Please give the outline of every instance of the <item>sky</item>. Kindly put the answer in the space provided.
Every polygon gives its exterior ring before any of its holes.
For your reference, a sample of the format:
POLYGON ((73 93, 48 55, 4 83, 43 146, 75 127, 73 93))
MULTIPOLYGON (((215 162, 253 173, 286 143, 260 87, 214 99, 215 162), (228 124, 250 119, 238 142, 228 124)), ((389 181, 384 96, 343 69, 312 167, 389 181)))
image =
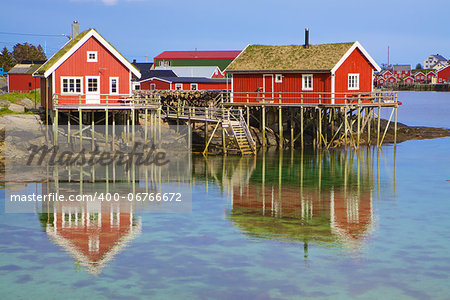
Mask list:
POLYGON ((449 20, 443 15, 450 10, 450 0, 438 0, 432 1, 404 0, 317 0, 313 1, 293 0, 165 0, 0 0, 0 6, 5 13, 0 13, 0 48, 6 47, 11 50, 14 44, 27 42, 43 45, 48 58, 69 40, 62 34, 71 35, 71 23, 76 19, 80 25, 80 32, 93 27, 129 60, 153 62, 153 57, 166 50, 242 50, 249 44, 280 45, 304 44, 304 28, 310 28, 310 44, 359 41, 379 65, 386 62, 389 45, 390 63, 415 65, 422 62, 429 55, 438 53, 450 60, 450 41, 449 20), (17 35, 17 33, 34 35, 17 35))

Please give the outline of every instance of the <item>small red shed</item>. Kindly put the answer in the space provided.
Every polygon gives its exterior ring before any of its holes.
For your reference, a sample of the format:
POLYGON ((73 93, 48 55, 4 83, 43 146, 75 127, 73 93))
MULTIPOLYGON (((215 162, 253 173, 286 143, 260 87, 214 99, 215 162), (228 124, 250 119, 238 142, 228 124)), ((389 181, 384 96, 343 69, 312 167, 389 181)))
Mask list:
POLYGON ((8 92, 28 92, 40 88, 40 81, 38 78, 34 78, 33 73, 45 62, 35 63, 25 63, 17 64, 8 72, 8 92))
POLYGON ((248 46, 227 68, 225 72, 232 75, 232 102, 246 102, 275 101, 283 103, 344 103, 347 96, 356 94, 369 93, 373 91, 373 80, 374 71, 380 71, 380 68, 358 41, 353 43, 344 43, 313 45, 270 46, 258 45, 248 46))
POLYGON ((386 82, 386 81, 383 77, 379 77, 377 81, 377 85, 379 86, 383 86, 386 82))
POLYGON ((81 33, 68 42, 61 50, 56 53, 33 74, 41 78, 41 99, 43 108, 48 103, 49 109, 53 109, 53 101, 58 101, 58 105, 62 107, 85 106, 103 106, 108 101, 108 105, 113 105, 130 96, 132 92, 131 87, 131 80, 133 76, 140 78, 141 74, 137 68, 126 59, 94 29, 90 29, 81 33))
POLYGON ((450 65, 438 71, 437 75, 438 81, 438 83, 445 83, 449 84, 450 82, 450 65))

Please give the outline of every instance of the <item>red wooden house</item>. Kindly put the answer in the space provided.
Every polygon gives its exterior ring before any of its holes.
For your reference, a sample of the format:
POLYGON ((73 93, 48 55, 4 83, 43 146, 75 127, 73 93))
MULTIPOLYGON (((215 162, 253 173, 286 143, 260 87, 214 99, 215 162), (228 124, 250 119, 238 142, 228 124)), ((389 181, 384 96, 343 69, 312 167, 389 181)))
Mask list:
POLYGON ((344 103, 346 97, 352 97, 357 94, 371 93, 373 89, 373 71, 380 71, 380 68, 358 41, 354 43, 346 43, 311 45, 274 46, 253 45, 246 48, 226 69, 226 73, 232 74, 232 102, 243 102, 280 101, 284 103, 329 103, 344 103))
POLYGON ((403 84, 405 84, 410 85, 414 83, 414 78, 411 76, 407 76, 408 77, 404 77, 402 80, 403 84))
POLYGON ((148 79, 141 82, 140 87, 143 90, 225 90, 229 88, 231 83, 227 83, 227 79, 213 79, 201 77, 153 77, 148 79))
POLYGON ((438 71, 437 75, 438 81, 438 83, 445 83, 449 84, 450 82, 450 65, 438 71))
POLYGON ((108 105, 120 104, 122 99, 131 96, 131 80, 134 75, 138 79, 141 75, 138 69, 127 60, 93 28, 77 35, 35 72, 34 76, 41 77, 41 99, 43 108, 48 103, 49 109, 53 109, 53 102, 58 103, 59 108, 83 106, 104 106, 108 100, 108 105))
POLYGON ((389 70, 384 70, 386 71, 382 72, 382 75, 384 79, 387 79, 393 75, 393 73, 389 70))
POLYGON ((383 78, 385 77, 379 77, 377 80, 377 85, 379 86, 383 86, 386 82, 387 81, 383 78))
POLYGON ((398 79, 404 78, 406 76, 410 76, 411 74, 411 65, 394 65, 393 68, 393 75, 398 79))
POLYGON ((34 63, 32 62, 28 63, 24 62, 16 65, 8 72, 8 92, 28 92, 38 88, 40 88, 40 80, 33 77, 33 73, 45 62, 38 62, 34 63))
POLYGON ((414 74, 414 80, 417 82, 424 82, 426 78, 425 74, 421 72, 418 72, 414 74))
POLYGON ((386 79, 386 83, 389 85, 397 83, 397 78, 393 77, 395 76, 391 76, 386 79))
POLYGON ((426 74, 427 82, 431 83, 435 77, 436 78, 437 78, 437 74, 433 71, 431 71, 426 74))

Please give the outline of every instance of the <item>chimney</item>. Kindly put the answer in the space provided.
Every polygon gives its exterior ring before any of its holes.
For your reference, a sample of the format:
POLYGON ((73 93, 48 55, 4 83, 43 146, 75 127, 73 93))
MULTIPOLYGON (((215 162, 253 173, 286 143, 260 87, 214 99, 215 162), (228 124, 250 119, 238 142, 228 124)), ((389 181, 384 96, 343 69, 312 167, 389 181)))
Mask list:
POLYGON ((78 36, 79 32, 79 25, 77 21, 73 21, 72 28, 72 39, 74 39, 78 36))
POLYGON ((133 58, 133 64, 136 64, 137 63, 135 58, 134 60, 133 58))
POLYGON ((309 29, 307 28, 305 28, 305 41, 304 48, 307 49, 309 48, 309 29))

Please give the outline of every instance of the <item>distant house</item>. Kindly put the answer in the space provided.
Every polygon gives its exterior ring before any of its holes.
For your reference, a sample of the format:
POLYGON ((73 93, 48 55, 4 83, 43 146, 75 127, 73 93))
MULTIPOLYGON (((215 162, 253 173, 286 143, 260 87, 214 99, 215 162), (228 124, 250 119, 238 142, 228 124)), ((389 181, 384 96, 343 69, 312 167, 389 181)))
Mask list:
POLYGON ((40 81, 38 78, 34 78, 33 73, 46 61, 41 61, 39 62, 23 62, 20 64, 16 64, 8 73, 8 92, 16 92, 14 91, 23 92, 28 92, 35 89, 40 88, 40 81))
POLYGON ((437 77, 438 83, 444 83, 449 84, 450 82, 450 65, 442 69, 437 72, 437 77))
POLYGON ((189 67, 175 67, 171 66, 173 67, 155 67, 155 70, 169 70, 173 71, 176 75, 178 77, 195 77, 216 78, 225 78, 225 76, 218 66, 211 66, 189 67))
POLYGON ((441 55, 437 54, 433 55, 429 55, 423 62, 423 68, 426 69, 434 69, 435 65, 439 62, 447 62, 447 59, 441 55))
POLYGON ((426 77, 424 73, 420 71, 416 73, 412 76, 414 76, 414 80, 417 82, 424 82, 426 79, 426 77))
POLYGON ((433 68, 434 70, 439 71, 439 70, 444 68, 448 66, 449 65, 447 61, 439 61, 438 64, 437 62, 433 68))
POLYGON ((386 81, 383 77, 379 77, 377 80, 377 86, 384 86, 386 82, 386 81))
POLYGON ((153 78, 168 77, 177 77, 177 75, 171 70, 148 70, 142 72, 141 77, 142 78, 133 80, 133 90, 140 90, 138 89, 147 90, 155 89, 157 88, 152 88, 152 82, 153 78))
POLYGON ((393 76, 391 76, 386 79, 386 84, 389 85, 397 83, 398 79, 393 76))
POLYGON ((385 70, 380 73, 383 78, 386 79, 394 75, 393 74, 390 70, 385 70))
POLYGON ((437 78, 437 74, 433 71, 431 71, 426 74, 427 82, 431 83, 432 81, 433 83, 433 79, 437 78))
POLYGON ((403 84, 410 85, 414 84, 414 78, 412 76, 408 76, 403 78, 402 79, 403 84))
POLYGON ((393 65, 393 76, 397 78, 398 79, 402 78, 406 76, 410 76, 411 74, 411 65, 393 65))
POLYGON ((53 109, 53 100, 57 99, 59 105, 70 107, 76 106, 105 105, 108 96, 108 104, 120 103, 120 99, 131 96, 131 80, 133 76, 139 78, 141 75, 138 69, 127 60, 108 42, 94 29, 89 29, 75 36, 33 74, 41 79, 41 99, 43 108, 48 104, 49 109, 53 109))
POLYGON ((169 67, 192 66, 218 66, 220 70, 224 70, 242 51, 165 51, 160 54, 154 58, 155 67, 169 67))
POLYGON ((213 79, 201 77, 153 77, 146 81, 144 86, 141 82, 141 89, 144 90, 208 90, 226 90, 231 86, 227 79, 213 79))
POLYGON ((344 103, 345 96, 361 93, 369 93, 373 91, 373 79, 374 71, 380 71, 380 68, 358 41, 353 43, 345 43, 310 45, 270 46, 258 45, 248 46, 228 67, 225 72, 232 75, 232 102, 241 102, 280 101, 284 103, 299 102, 301 98, 304 103, 344 103), (251 99, 246 99, 248 94, 251 99))

